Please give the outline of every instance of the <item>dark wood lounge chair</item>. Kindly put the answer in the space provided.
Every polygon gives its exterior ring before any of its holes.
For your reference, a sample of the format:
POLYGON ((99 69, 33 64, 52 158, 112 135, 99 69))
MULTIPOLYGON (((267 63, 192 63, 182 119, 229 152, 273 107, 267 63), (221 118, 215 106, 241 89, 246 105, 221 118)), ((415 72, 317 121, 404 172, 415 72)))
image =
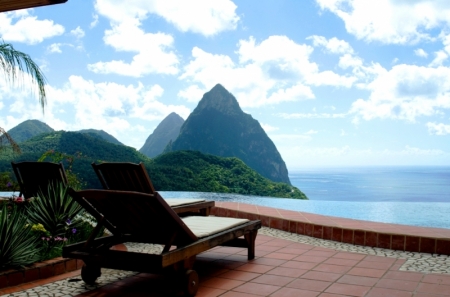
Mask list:
POLYGON ((223 245, 247 248, 248 259, 253 259, 255 255, 255 242, 257 231, 261 226, 261 220, 250 221, 245 219, 197 216, 180 218, 158 193, 152 194, 143 193, 105 190, 94 190, 76 191, 69 189, 70 195, 98 220, 98 224, 87 241, 63 247, 63 257, 83 260, 85 264, 81 272, 82 279, 89 284, 93 284, 100 275, 101 268, 107 268, 152 273, 170 273, 180 277, 182 287, 189 297, 195 295, 198 287, 198 275, 193 269, 196 255, 219 245, 223 245), (161 254, 151 254, 109 249, 114 245, 125 242, 136 242, 164 245, 161 254), (113 235, 94 239, 102 225, 110 231, 113 235), (222 225, 214 230, 202 230, 216 224, 222 225))
MULTIPOLYGON (((149 176, 143 164, 130 163, 124 162, 107 162, 98 164, 93 163, 91 164, 104 189, 110 190, 129 191, 135 191, 150 194, 155 194, 156 192, 149 176)), ((208 216, 211 208, 215 205, 214 201, 206 201, 202 199, 185 199, 183 203, 177 205, 176 201, 182 201, 173 199, 168 202, 177 213, 184 216, 187 213, 198 213, 205 216, 208 216)))
POLYGON ((48 185, 51 183, 61 183, 66 186, 68 185, 67 177, 62 163, 42 162, 30 162, 26 161, 17 163, 11 162, 12 167, 20 188, 20 195, 27 199, 37 196, 40 191, 45 194, 48 190, 48 185))

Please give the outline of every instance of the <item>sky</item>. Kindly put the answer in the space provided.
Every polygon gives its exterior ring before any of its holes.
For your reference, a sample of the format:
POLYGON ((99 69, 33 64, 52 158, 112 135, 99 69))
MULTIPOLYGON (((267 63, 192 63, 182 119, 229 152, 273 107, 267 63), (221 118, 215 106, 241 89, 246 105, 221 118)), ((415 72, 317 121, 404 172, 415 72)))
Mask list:
POLYGON ((16 49, 30 55, 47 77, 47 104, 43 113, 38 102, 37 90, 27 78, 12 84, 0 72, 0 127, 8 130, 28 119, 39 119, 56 130, 103 129, 126 145, 139 149, 156 127, 169 113, 174 112, 186 119, 207 91, 219 82, 235 96, 243 110, 258 121, 275 144, 290 171, 308 167, 345 166, 450 165, 450 0, 244 0, 126 0, 68 0, 66 3, 0 14, 0 37, 16 49))

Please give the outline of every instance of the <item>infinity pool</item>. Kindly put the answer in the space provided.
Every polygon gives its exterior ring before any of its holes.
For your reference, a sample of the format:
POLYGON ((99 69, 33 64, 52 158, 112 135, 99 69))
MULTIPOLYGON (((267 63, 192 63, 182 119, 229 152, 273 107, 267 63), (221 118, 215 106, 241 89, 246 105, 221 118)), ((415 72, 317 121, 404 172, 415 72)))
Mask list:
MULTIPOLYGON (((217 193, 189 192, 180 192, 160 191, 161 195, 166 198, 202 198, 208 200, 230 202, 236 202, 252 204, 295 211, 313 213, 323 215, 371 221, 427 227, 450 228, 450 203, 442 202, 376 202, 354 201, 335 201, 313 200, 300 200, 242 195, 217 193)), ((13 194, 9 192, 0 192, 0 197, 9 197, 13 194)))
POLYGON ((203 198, 208 200, 245 203, 296 211, 312 213, 323 215, 379 222, 409 225, 427 227, 450 228, 450 203, 442 202, 375 202, 353 201, 334 201, 312 200, 296 200, 292 199, 237 195, 233 194, 210 193, 188 192, 160 192, 163 197, 168 198, 203 198))

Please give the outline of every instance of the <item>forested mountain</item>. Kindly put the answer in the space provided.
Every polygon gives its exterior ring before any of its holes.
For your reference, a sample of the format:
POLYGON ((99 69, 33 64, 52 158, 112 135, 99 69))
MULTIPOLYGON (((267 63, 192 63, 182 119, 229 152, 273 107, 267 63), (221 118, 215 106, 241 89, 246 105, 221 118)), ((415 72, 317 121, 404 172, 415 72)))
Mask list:
POLYGON ((172 112, 159 124, 151 135, 147 139, 144 145, 139 151, 145 155, 152 158, 157 156, 162 153, 169 142, 175 140, 179 134, 180 129, 184 122, 184 119, 177 114, 172 112))
POLYGON ((26 120, 8 131, 8 134, 12 137, 15 142, 19 143, 27 140, 33 137, 43 133, 49 133, 55 130, 49 126, 45 123, 38 120, 26 120))
MULTIPOLYGON (((57 131, 45 134, 41 134, 20 144, 22 155, 14 155, 5 149, 0 156, 0 172, 12 172, 10 161, 37 161, 45 152, 52 151, 68 154, 75 157, 73 163, 73 171, 85 184, 84 188, 100 188, 101 186, 91 166, 92 162, 108 161, 113 162, 131 162, 136 163, 143 162, 148 171, 156 190, 165 191, 189 191, 234 193, 288 198, 307 199, 300 190, 285 183, 275 183, 263 177, 236 158, 225 158, 189 151, 178 151, 162 155, 152 160, 135 149, 124 145, 117 145, 107 142, 95 135, 76 132, 57 131)), ((63 160, 67 169, 67 160, 63 160)))
POLYGON ((205 94, 195 109, 187 119, 181 128, 178 138, 172 143, 171 147, 172 151, 183 150, 196 150, 201 152, 218 156, 229 157, 236 157, 240 159, 247 165, 265 177, 273 181, 290 184, 287 168, 275 145, 267 135, 257 120, 253 119, 251 115, 244 113, 241 109, 235 97, 219 84, 205 94))
MULTIPOLYGON (((26 120, 8 131, 8 134, 18 143, 25 141, 41 134, 47 133, 55 131, 54 129, 49 126, 45 123, 38 120, 26 120)), ((98 137, 114 144, 124 145, 114 137, 106 132, 102 130, 90 129, 83 129, 75 132, 92 134, 93 137, 98 137)))
POLYGON ((76 132, 92 134, 93 134, 94 137, 95 135, 103 139, 104 140, 114 144, 123 145, 125 145, 119 141, 114 137, 108 133, 102 130, 90 129, 82 129, 84 130, 74 131, 76 132))

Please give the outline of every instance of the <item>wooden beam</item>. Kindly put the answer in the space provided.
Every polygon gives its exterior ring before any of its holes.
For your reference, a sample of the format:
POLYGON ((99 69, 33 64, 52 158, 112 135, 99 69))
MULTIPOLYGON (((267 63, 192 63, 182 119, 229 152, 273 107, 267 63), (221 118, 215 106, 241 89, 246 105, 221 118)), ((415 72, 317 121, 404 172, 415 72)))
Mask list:
POLYGON ((31 8, 42 6, 57 4, 64 3, 68 1, 66 0, 0 0, 0 12, 14 11, 15 10, 31 8))

